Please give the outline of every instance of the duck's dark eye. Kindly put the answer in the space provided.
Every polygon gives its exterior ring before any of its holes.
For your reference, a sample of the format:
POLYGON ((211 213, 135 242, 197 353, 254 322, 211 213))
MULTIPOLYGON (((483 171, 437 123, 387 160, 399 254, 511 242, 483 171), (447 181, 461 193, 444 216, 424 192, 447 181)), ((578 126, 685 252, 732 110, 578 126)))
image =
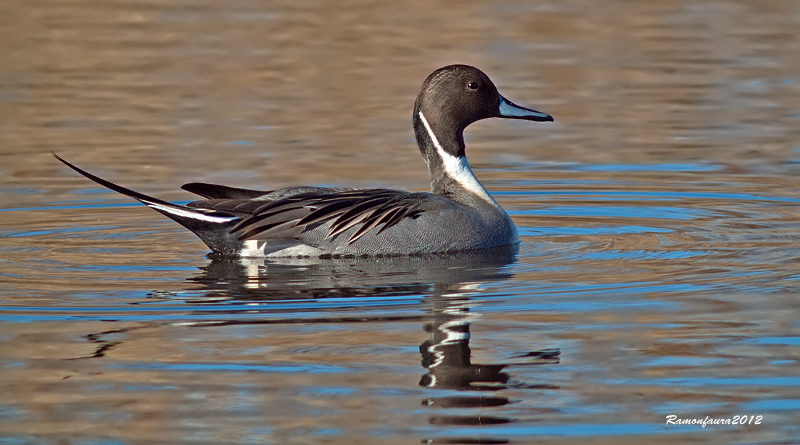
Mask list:
POLYGON ((472 81, 467 84, 467 87, 470 89, 474 89, 472 90, 478 89, 479 85, 477 82, 472 81))

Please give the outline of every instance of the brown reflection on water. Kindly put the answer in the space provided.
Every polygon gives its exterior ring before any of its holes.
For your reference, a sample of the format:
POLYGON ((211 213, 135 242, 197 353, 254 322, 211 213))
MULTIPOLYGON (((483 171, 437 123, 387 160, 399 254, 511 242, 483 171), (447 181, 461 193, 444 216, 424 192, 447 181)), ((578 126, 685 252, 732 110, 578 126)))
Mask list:
MULTIPOLYGON (((338 443, 369 442, 382 432, 383 443, 407 443, 424 437, 435 443, 463 443, 472 435, 447 435, 455 426, 518 429, 557 425, 562 439, 571 426, 622 424, 619 430, 592 432, 587 439, 641 444, 641 437, 624 436, 629 425, 656 425, 668 409, 689 416, 767 413, 769 426, 681 432, 660 429, 646 438, 651 443, 789 440, 797 435, 797 232, 797 154, 799 137, 800 3, 791 0, 739 1, 382 2, 54 1, 4 3, 0 25, 0 315, 14 321, 0 325, 0 430, 30 440, 85 440, 316 443, 322 438, 338 443), (392 302, 384 309, 310 305, 318 299, 368 298, 372 288, 337 270, 323 270, 315 278, 271 266, 265 280, 244 273, 226 281, 199 241, 159 215, 97 188, 67 171, 49 155, 51 150, 104 177, 166 199, 189 199, 177 187, 193 180, 269 188, 298 183, 428 187, 427 173, 413 140, 409 114, 420 82, 434 69, 449 63, 472 63, 488 73, 508 99, 554 114, 555 124, 483 121, 467 130, 469 154, 476 172, 523 231, 522 252, 511 276, 496 277, 481 307, 458 311, 484 293, 445 298, 432 276, 409 283, 387 274, 379 287, 403 297, 423 296, 418 304, 392 302), (505 389, 467 394, 464 385, 478 369, 505 389), (264 310, 263 301, 288 295, 310 306, 264 310), (534 354, 561 351, 559 364, 515 366, 547 359, 534 354), (455 326, 472 336, 448 343, 447 326, 455 326), (293 322, 249 323, 248 317, 284 318, 293 315, 293 322), (431 377, 456 383, 446 387, 419 386, 431 377), (439 352, 450 368, 426 355, 439 352), (530 387, 504 384, 505 375, 530 387)), ((522 435, 482 435, 485 443, 513 442, 522 435)))
POLYGON ((7 55, 0 64, 4 128, 0 135, 4 171, 10 183, 53 185, 49 177, 64 178, 63 169, 46 156, 52 149, 81 164, 105 168, 126 184, 155 181, 159 190, 175 190, 177 182, 200 179, 275 186, 304 181, 312 183, 389 183, 426 188, 426 174, 412 141, 409 112, 419 84, 432 69, 453 62, 472 63, 486 70, 510 99, 544 109, 556 116, 556 125, 527 125, 516 122, 481 122, 469 131, 472 160, 480 164, 504 155, 519 159, 648 162, 671 160, 702 160, 749 163, 789 159, 800 135, 796 104, 798 63, 797 4, 789 0, 754 4, 742 2, 626 2, 490 3, 480 2, 442 3, 284 2, 227 4, 216 2, 42 2, 12 5, 2 19, 2 45, 7 55))

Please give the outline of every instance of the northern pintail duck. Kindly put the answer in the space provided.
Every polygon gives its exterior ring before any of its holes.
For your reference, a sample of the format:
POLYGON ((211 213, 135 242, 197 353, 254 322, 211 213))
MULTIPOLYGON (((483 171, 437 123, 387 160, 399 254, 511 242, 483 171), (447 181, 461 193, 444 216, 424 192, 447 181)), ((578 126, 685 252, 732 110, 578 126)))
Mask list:
POLYGON ((423 83, 414 105, 413 122, 417 143, 431 173, 431 193, 383 189, 351 189, 304 186, 268 191, 251 190, 204 183, 188 183, 181 188, 206 198, 183 205, 174 204, 128 189, 95 176, 54 155, 62 162, 84 176, 108 188, 133 198, 174 220, 194 233, 215 253, 253 257, 422 254, 488 248, 518 243, 517 229, 509 216, 489 194, 474 175, 466 159, 463 132, 468 125, 482 119, 496 117, 537 121, 554 121, 550 115, 519 106, 501 96, 492 82, 482 71, 467 65, 451 65, 434 71, 423 83))

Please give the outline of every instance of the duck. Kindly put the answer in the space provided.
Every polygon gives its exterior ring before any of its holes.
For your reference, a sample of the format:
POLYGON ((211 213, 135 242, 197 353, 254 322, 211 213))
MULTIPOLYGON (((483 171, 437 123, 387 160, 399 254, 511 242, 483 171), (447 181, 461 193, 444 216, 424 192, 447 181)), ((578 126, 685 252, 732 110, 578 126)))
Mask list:
POLYGON ((358 257, 431 254, 493 248, 519 243, 518 231, 510 216, 487 191, 474 174, 467 160, 463 132, 471 123, 488 118, 502 118, 552 123, 551 115, 515 104, 501 95, 489 77, 479 69, 466 65, 449 65, 434 71, 423 82, 414 104, 412 119, 417 144, 430 172, 431 182, 430 192, 374 188, 363 189, 298 186, 266 191, 247 189, 207 183, 188 183, 180 188, 203 198, 184 205, 172 203, 121 186, 89 173, 53 153, 58 160, 76 172, 104 187, 132 198, 170 218, 195 234, 215 254, 240 257, 358 257))

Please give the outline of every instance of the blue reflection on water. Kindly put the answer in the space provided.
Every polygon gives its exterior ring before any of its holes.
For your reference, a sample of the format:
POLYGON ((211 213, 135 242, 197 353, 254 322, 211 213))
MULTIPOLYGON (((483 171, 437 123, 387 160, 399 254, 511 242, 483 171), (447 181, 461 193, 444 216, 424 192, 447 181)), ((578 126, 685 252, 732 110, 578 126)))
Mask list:
POLYGON ((593 260, 602 261, 622 259, 682 259, 706 255, 709 253, 705 252, 675 251, 646 251, 642 250, 624 251, 615 250, 613 251, 597 252, 580 255, 578 258, 584 260, 593 260))
MULTIPOLYGON (((691 199, 709 199, 740 203, 749 201, 786 203, 800 202, 800 198, 766 195, 759 195, 744 193, 736 193, 680 191, 644 191, 626 190, 622 191, 612 190, 599 190, 568 189, 564 190, 510 190, 490 192, 495 196, 529 196, 590 197, 594 201, 626 201, 630 200, 655 201, 673 201, 691 199)), ((545 184, 560 184, 566 187, 578 185, 584 185, 584 181, 535 181, 516 180, 508 182, 516 188, 535 187, 545 184)), ((505 181, 496 181, 500 184, 505 181)))
POLYGON ((605 383, 610 383, 620 385, 629 385, 690 386, 717 386, 721 385, 742 386, 800 386, 800 376, 770 376, 768 377, 752 377, 728 378, 724 377, 716 378, 711 377, 707 378, 700 377, 690 378, 636 379, 604 380, 605 383))
POLYGON ((655 367, 691 367, 716 366, 723 365, 730 362, 730 360, 722 358, 696 357, 682 357, 671 356, 667 357, 660 357, 644 361, 633 366, 646 368, 655 367))
POLYGON ((585 227, 560 227, 556 226, 550 227, 544 227, 540 226, 534 227, 518 227, 520 236, 540 236, 544 235, 548 236, 559 235, 587 235, 610 234, 647 233, 672 233, 673 230, 657 227, 624 225, 626 226, 607 226, 585 227))
POLYGON ((113 230, 119 228, 116 226, 99 226, 97 227, 84 227, 62 228, 47 230, 26 231, 10 232, 2 233, 3 236, 11 238, 59 234, 77 233, 86 232, 92 232, 100 230, 113 230))
MULTIPOLYGON (((515 159, 514 162, 495 169, 502 171, 506 170, 527 171, 539 170, 550 171, 577 171, 622 172, 648 172, 652 171, 661 172, 713 172, 722 170, 726 167, 722 165, 707 163, 695 164, 685 163, 641 164, 591 164, 544 162, 521 162, 515 159)), ((503 159, 504 155, 498 158, 503 159)))
POLYGON ((800 399, 777 399, 773 400, 764 400, 747 403, 740 405, 743 411, 750 413, 759 413, 765 411, 787 410, 796 411, 800 411, 800 399))
POLYGON ((616 217, 679 220, 690 220, 715 216, 717 212, 706 211, 697 209, 657 206, 547 206, 542 208, 510 211, 509 214, 513 216, 552 216, 585 217, 616 217))
POLYGON ((667 164, 608 164, 586 165, 580 165, 576 166, 575 170, 613 172, 617 171, 622 172, 629 172, 636 171, 645 172, 649 171, 670 172, 709 172, 722 170, 721 166, 713 164, 688 164, 671 163, 667 164))
POLYGON ((800 345, 800 337, 763 337, 759 338, 755 338, 747 339, 743 343, 758 344, 783 345, 800 345))
POLYGON ((353 394, 357 392, 357 390, 353 388, 337 387, 310 387, 309 389, 299 392, 300 395, 328 396, 333 396, 348 395, 353 394))
MULTIPOLYGON (((658 423, 648 424, 571 424, 552 426, 529 426, 523 425, 483 426, 478 430, 471 428, 459 428, 425 429, 419 433, 437 437, 447 436, 456 437, 474 437, 478 435, 482 437, 521 436, 555 436, 578 437, 628 435, 677 433, 682 432, 702 430, 702 425, 671 425, 667 426, 659 421, 658 423)), ((714 426, 719 429, 725 426, 714 426)))

